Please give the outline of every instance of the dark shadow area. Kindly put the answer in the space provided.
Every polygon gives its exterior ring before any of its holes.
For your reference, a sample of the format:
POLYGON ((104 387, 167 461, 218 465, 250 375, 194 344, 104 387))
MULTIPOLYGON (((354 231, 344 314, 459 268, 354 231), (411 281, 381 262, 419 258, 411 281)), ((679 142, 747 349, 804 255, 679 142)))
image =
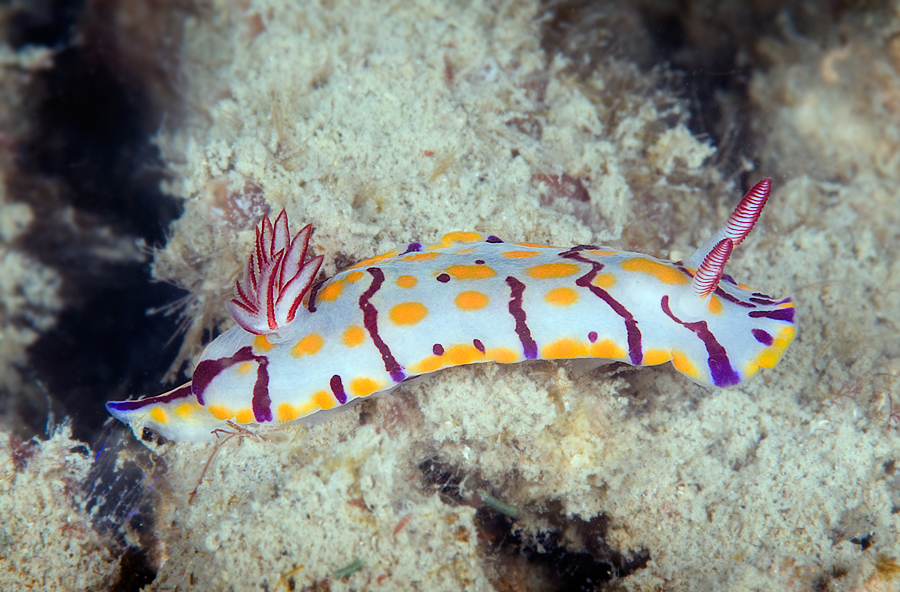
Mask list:
MULTIPOLYGON (((61 274, 64 308, 55 325, 30 347, 26 379, 39 381, 54 407, 61 403, 65 416, 72 418, 74 437, 91 443, 108 416, 103 405, 108 400, 158 392, 161 379, 176 354, 176 318, 147 314, 147 310, 173 303, 182 293, 172 286, 151 282, 148 247, 165 243, 165 229, 181 212, 177 201, 159 190, 165 174, 152 138, 174 103, 172 94, 160 95, 159 71, 134 58, 136 49, 121 46, 128 36, 116 28, 118 11, 127 9, 117 2, 54 2, 47 0, 23 5, 9 14, 7 33, 15 47, 42 45, 55 48, 52 66, 34 73, 24 89, 22 105, 24 130, 14 143, 15 164, 7 182, 11 199, 29 204, 36 217, 17 247, 61 274)), ((34 417, 28 431, 43 432, 47 417, 34 417)))
POLYGON ((497 500, 486 501, 483 496, 474 495, 474 491, 489 484, 476 475, 466 475, 460 468, 432 457, 418 464, 424 488, 439 494, 442 502, 450 506, 469 505, 476 508, 476 524, 478 528, 482 560, 491 564, 493 573, 492 582, 497 590, 541 590, 547 592, 567 592, 572 591, 595 592, 615 589, 617 581, 645 567, 651 555, 645 550, 624 554, 608 545, 607 538, 610 520, 601 514, 587 521, 576 516, 566 517, 560 502, 551 502, 537 513, 551 525, 551 529, 533 536, 524 534, 517 524, 517 519, 503 512, 513 510, 517 513, 527 511, 506 505, 501 512, 497 507, 497 500), (467 489, 464 493, 461 488, 464 481, 467 489))

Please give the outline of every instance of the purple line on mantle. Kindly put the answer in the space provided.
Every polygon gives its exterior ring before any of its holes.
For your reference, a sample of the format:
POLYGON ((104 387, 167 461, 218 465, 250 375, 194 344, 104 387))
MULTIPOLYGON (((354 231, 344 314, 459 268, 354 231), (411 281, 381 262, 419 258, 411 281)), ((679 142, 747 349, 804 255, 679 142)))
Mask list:
POLYGON ((257 362, 257 376, 253 389, 252 408, 257 422, 267 422, 272 421, 271 402, 268 392, 268 373, 267 369, 268 361, 267 357, 253 354, 251 346, 247 346, 238 350, 233 356, 206 360, 200 362, 194 372, 192 383, 192 389, 197 398, 198 403, 203 404, 203 393, 215 377, 225 370, 237 364, 248 362, 257 362))
POLYGON ((793 323, 793 319, 795 310, 794 308, 786 308, 781 309, 762 311, 751 311, 748 315, 752 318, 761 318, 761 317, 793 323))
POLYGON ((666 294, 661 301, 661 306, 664 313, 677 323, 692 331, 705 345, 708 355, 708 363, 713 381, 716 386, 723 387, 731 386, 739 383, 741 379, 731 365, 725 349, 716 339, 708 327, 706 321, 684 322, 675 317, 669 306, 669 298, 666 294))
POLYGON ((384 273, 378 267, 371 267, 366 270, 373 278, 373 282, 359 298, 359 306, 363 313, 364 325, 377 348, 381 354, 385 368, 394 382, 398 383, 403 381, 406 376, 401 366, 396 360, 388 346, 379 335, 377 322, 378 314, 377 308, 369 301, 384 283, 384 273))
POLYGON ((194 396, 191 390, 191 383, 188 383, 166 394, 154 396, 138 400, 131 401, 109 402, 106 405, 108 409, 113 409, 121 411, 130 411, 142 408, 149 405, 160 403, 162 404, 183 398, 194 396))
POLYGON ((336 399, 338 400, 339 404, 344 405, 347 401, 347 397, 342 384, 342 381, 339 375, 333 375, 330 381, 330 387, 336 399))
POLYGON ((522 306, 523 296, 525 285, 514 277, 508 276, 505 281, 510 286, 511 292, 511 298, 509 302, 508 308, 516 323, 515 330, 522 344, 524 353, 526 359, 535 359, 537 356, 537 345, 532 336, 529 328, 526 323, 526 314, 522 306))
POLYGON ((774 343, 774 339, 772 335, 767 332, 763 330, 754 328, 752 329, 752 333, 755 339, 759 342, 766 346, 770 346, 774 343))
POLYGON ((592 283, 594 279, 604 267, 601 263, 588 259, 579 254, 578 250, 593 248, 589 246, 578 246, 560 254, 562 258, 572 259, 591 266, 591 271, 575 280, 576 285, 587 289, 603 301, 619 316, 623 319, 625 325, 630 363, 634 365, 640 365, 643 359, 642 344, 642 336, 637 322, 629 311, 606 291, 592 283))

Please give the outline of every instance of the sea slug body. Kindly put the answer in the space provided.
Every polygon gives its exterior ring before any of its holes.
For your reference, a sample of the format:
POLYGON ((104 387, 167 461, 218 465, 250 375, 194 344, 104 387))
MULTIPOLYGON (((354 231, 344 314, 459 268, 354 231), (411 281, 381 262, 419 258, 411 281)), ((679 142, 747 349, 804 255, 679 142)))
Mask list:
POLYGON ((640 365, 656 365, 671 361, 676 369, 698 383, 720 387, 736 386, 761 368, 774 368, 795 336, 794 307, 791 298, 774 298, 737 283, 722 270, 733 249, 749 234, 769 196, 772 181, 766 179, 751 188, 723 228, 686 261, 674 262, 598 246, 557 247, 507 243, 496 237, 473 232, 450 232, 437 245, 416 244, 359 263, 313 287, 323 257, 306 258, 312 228, 306 225, 292 240, 284 211, 273 225, 266 216, 257 231, 257 243, 228 310, 238 324, 214 340, 202 355, 190 383, 158 396, 106 404, 111 414, 137 431, 147 427, 175 441, 210 441, 227 420, 242 424, 276 424, 296 420, 392 388, 407 379, 447 367, 480 362, 514 363, 531 359, 591 358, 640 365))

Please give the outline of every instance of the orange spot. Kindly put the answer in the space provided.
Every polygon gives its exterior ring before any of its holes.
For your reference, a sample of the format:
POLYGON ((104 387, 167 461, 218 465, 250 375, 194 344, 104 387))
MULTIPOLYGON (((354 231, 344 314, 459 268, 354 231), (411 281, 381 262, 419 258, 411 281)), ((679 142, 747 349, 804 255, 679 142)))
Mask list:
POLYGON ((152 409, 150 413, 151 418, 158 423, 163 424, 167 423, 168 419, 167 415, 164 409, 157 406, 152 409))
POLYGON ((461 249, 453 252, 453 254, 459 255, 477 253, 476 249, 472 248, 469 248, 465 249, 461 249))
POLYGON ((439 244, 430 246, 429 248, 446 248, 458 243, 466 243, 479 242, 483 240, 483 238, 481 234, 474 232, 452 232, 444 235, 439 244))
POLYGON ((341 280, 335 280, 330 283, 320 290, 317 297, 318 301, 334 301, 339 297, 343 290, 344 282, 341 280))
POLYGON ((412 288, 417 285, 418 281, 417 278, 411 275, 402 275, 397 278, 396 283, 399 287, 404 288, 412 288))
POLYGON ((420 322, 427 315, 428 309, 422 304, 418 302, 405 302, 396 305, 391 308, 388 314, 391 321, 397 325, 414 325, 420 322))
POLYGON ((565 307, 576 303, 578 299, 578 294, 574 289, 566 287, 560 287, 549 290, 544 296, 544 300, 549 304, 560 307, 565 307))
POLYGON ((423 153, 425 156, 430 157, 434 155, 434 152, 430 150, 425 150, 423 153))
POLYGON ((454 344, 445 350, 444 356, 452 365, 462 365, 471 363, 477 360, 484 360, 486 356, 472 345, 466 344, 454 344))
POLYGON ((255 351, 254 353, 261 352, 266 352, 270 350, 274 345, 267 339, 266 335, 257 335, 253 340, 252 346, 255 351))
POLYGON ((474 280, 490 278, 496 274, 495 270, 485 265, 452 265, 445 269, 447 273, 456 279, 463 280, 474 280))
POLYGON ((526 270, 527 275, 536 279, 556 279, 571 276, 579 271, 579 266, 572 263, 561 263, 556 263, 542 264, 531 267, 526 270))
POLYGON ((366 335, 363 329, 358 326, 350 326, 345 331, 343 335, 343 341, 346 346, 351 347, 355 347, 361 345, 365 340, 366 335))
POLYGON ((347 282, 351 283, 355 283, 364 277, 364 273, 360 271, 355 271, 348 274, 345 278, 347 282))
POLYGON ((374 380, 363 377, 351 380, 350 387, 351 392, 360 397, 365 397, 380 389, 380 384, 374 380))
POLYGON ((311 400, 309 400, 304 403, 297 409, 298 417, 302 417, 313 413, 322 408, 317 406, 315 402, 311 400))
POLYGON ((555 359, 572 358, 587 357, 588 353, 588 349, 586 345, 567 338, 562 338, 543 347, 541 351, 542 357, 548 359, 555 359))
POLYGON ((757 363, 751 361, 744 365, 742 379, 744 380, 748 379, 754 375, 759 371, 760 367, 757 363))
POLYGON ((440 369, 444 366, 445 362, 441 356, 431 356, 424 359, 411 367, 412 371, 419 374, 423 374, 433 372, 440 369))
POLYGON ((601 256, 614 255, 621 254, 617 251, 609 250, 588 250, 583 253, 601 256))
POLYGON ((179 417, 184 418, 188 417, 193 411, 199 407, 198 405, 189 403, 182 403, 176 407, 175 412, 179 417))
POLYGON ((509 258, 529 258, 541 255, 541 253, 533 251, 520 251, 509 251, 502 253, 502 256, 509 258))
POLYGON ((675 285, 679 284, 686 285, 690 283, 690 278, 685 274, 671 265, 665 264, 657 261, 642 257, 637 257, 625 260, 620 263, 621 268, 626 271, 645 273, 654 277, 665 284, 675 285))
POLYGON ((296 357, 300 357, 304 355, 315 355, 322 347, 324 342, 322 337, 317 334, 310 334, 303 338, 295 345, 290 350, 292 356, 296 357))
POLYGON ((699 379, 699 376, 695 367, 689 360, 687 356, 681 352, 676 351, 672 351, 672 362, 676 369, 682 373, 692 378, 699 379))
POLYGON ((237 412, 235 418, 238 423, 251 423, 255 421, 255 417, 251 408, 243 408, 237 412))
POLYGON ((329 409, 335 406, 335 402, 331 395, 330 395, 325 391, 319 391, 314 393, 311 398, 313 403, 323 410, 329 409))
POLYGON ((644 353, 642 365, 658 365, 670 361, 672 358, 670 352, 660 349, 647 349, 644 353))
POLYGON ((429 260, 434 259, 440 256, 440 253, 434 252, 423 252, 421 253, 414 253, 403 257, 399 260, 406 261, 416 261, 429 260))
POLYGON ((600 273, 592 280, 592 284, 603 289, 609 289, 613 287, 616 283, 617 279, 615 275, 610 273, 600 273))
POLYGON ((279 422, 284 422, 291 421, 298 418, 300 415, 300 409, 288 403, 281 403, 277 410, 277 418, 279 422))
POLYGON ((370 258, 359 262, 347 268, 348 269, 355 269, 368 266, 373 265, 390 258, 393 257, 397 254, 397 251, 392 251, 387 253, 370 258))
POLYGON ((249 372, 254 367, 254 363, 250 362, 245 362, 238 365, 237 370, 238 374, 245 374, 249 372))
POLYGON ((775 338, 773 345, 766 348, 755 358, 755 363, 759 366, 770 369, 777 365, 786 349, 793 339, 796 333, 794 327, 789 325, 783 328, 775 338))
POLYGON ((508 348, 502 347, 487 350, 485 356, 500 363, 508 364, 509 363, 515 363, 519 361, 520 355, 508 348))
POLYGON ((776 337, 773 346, 785 349, 788 347, 793 340, 796 334, 796 329, 791 325, 782 328, 776 337))
POLYGON ((625 359, 626 353, 624 349, 620 347, 610 339, 605 339, 590 345, 590 355, 594 357, 608 359, 625 359))
POLYGON ((458 294, 454 301, 457 307, 461 309, 470 311, 483 309, 489 304, 489 297, 485 294, 475 291, 466 291, 458 294))
POLYGON ((713 295, 710 300, 708 304, 708 310, 712 313, 718 315, 723 312, 723 306, 721 300, 717 296, 713 295))
POLYGON ((559 247, 530 243, 517 243, 518 245, 519 246, 535 248, 549 249, 552 248, 559 248, 559 247))
POLYGON ((212 405, 208 407, 208 412, 217 419, 224 420, 234 417, 235 413, 223 406, 217 405, 212 405))

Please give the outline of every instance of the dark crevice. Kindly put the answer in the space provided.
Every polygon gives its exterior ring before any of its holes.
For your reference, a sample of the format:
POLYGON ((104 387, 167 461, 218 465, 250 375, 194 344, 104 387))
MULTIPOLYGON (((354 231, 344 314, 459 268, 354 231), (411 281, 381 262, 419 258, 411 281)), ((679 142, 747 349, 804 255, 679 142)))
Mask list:
POLYGON ((69 43, 75 30, 77 20, 85 5, 85 0, 23 0, 19 9, 12 12, 6 24, 8 42, 15 51, 30 45, 49 47, 56 47, 69 43))
MULTIPOLYGON (((164 243, 166 227, 181 213, 179 203, 159 190, 164 173, 157 149, 150 140, 173 105, 171 95, 159 95, 158 71, 140 61, 140 51, 122 45, 134 40, 118 28, 117 14, 138 5, 110 1, 25 3, 10 13, 6 32, 14 46, 45 45, 55 48, 52 67, 35 72, 24 88, 21 118, 27 125, 14 144, 14 167, 7 177, 8 196, 31 206, 35 220, 15 246, 62 275, 63 309, 56 324, 29 348, 29 366, 23 370, 26 380, 40 383, 54 407, 59 403, 73 423, 74 437, 90 443, 107 417, 104 406, 107 400, 158 392, 161 379, 176 354, 176 318, 147 314, 148 309, 164 307, 183 294, 172 286, 152 282, 147 248, 164 243)), ((30 433, 43 431, 46 417, 31 417, 30 433)), ((46 408, 46 403, 32 403, 31 408, 46 408)), ((11 392, 13 398, 27 395, 11 392)))
POLYGON ((120 569, 118 579, 110 584, 109 592, 128 592, 141 590, 145 586, 151 583, 156 578, 156 573, 151 567, 146 551, 138 547, 128 547, 120 558, 120 569))
POLYGON ((625 554, 611 547, 607 541, 610 519, 603 514, 586 521, 576 516, 567 517, 560 502, 549 502, 546 509, 537 512, 542 521, 550 524, 552 529, 533 535, 523 534, 518 521, 528 510, 516 508, 520 518, 511 518, 507 509, 501 510, 471 494, 476 489, 491 486, 477 475, 468 475, 454 465, 432 458, 418 464, 425 488, 437 492, 442 502, 450 506, 471 505, 476 507, 476 523, 483 546, 484 561, 491 564, 494 575, 492 582, 497 589, 538 589, 550 592, 584 591, 588 592, 614 589, 617 581, 645 567, 651 555, 645 550, 625 554))
POLYGON ((93 528, 114 544, 122 559, 116 581, 109 583, 109 590, 135 591, 154 580, 163 553, 155 533, 156 521, 154 506, 160 502, 159 496, 170 501, 171 493, 165 475, 167 468, 166 462, 120 428, 109 425, 101 433, 95 444, 96 451, 90 471, 81 486, 85 499, 84 510, 90 514, 93 528))
POLYGON ((603 514, 586 521, 557 512, 543 514, 555 528, 532 536, 527 536, 515 529, 514 521, 483 506, 477 512, 476 519, 489 548, 499 575, 498 580, 505 585, 516 584, 522 576, 521 572, 526 566, 532 572, 531 577, 546 580, 541 590, 562 592, 577 591, 591 592, 614 589, 617 581, 645 567, 651 558, 649 552, 642 550, 626 555, 611 547, 607 541, 609 519, 603 514))

